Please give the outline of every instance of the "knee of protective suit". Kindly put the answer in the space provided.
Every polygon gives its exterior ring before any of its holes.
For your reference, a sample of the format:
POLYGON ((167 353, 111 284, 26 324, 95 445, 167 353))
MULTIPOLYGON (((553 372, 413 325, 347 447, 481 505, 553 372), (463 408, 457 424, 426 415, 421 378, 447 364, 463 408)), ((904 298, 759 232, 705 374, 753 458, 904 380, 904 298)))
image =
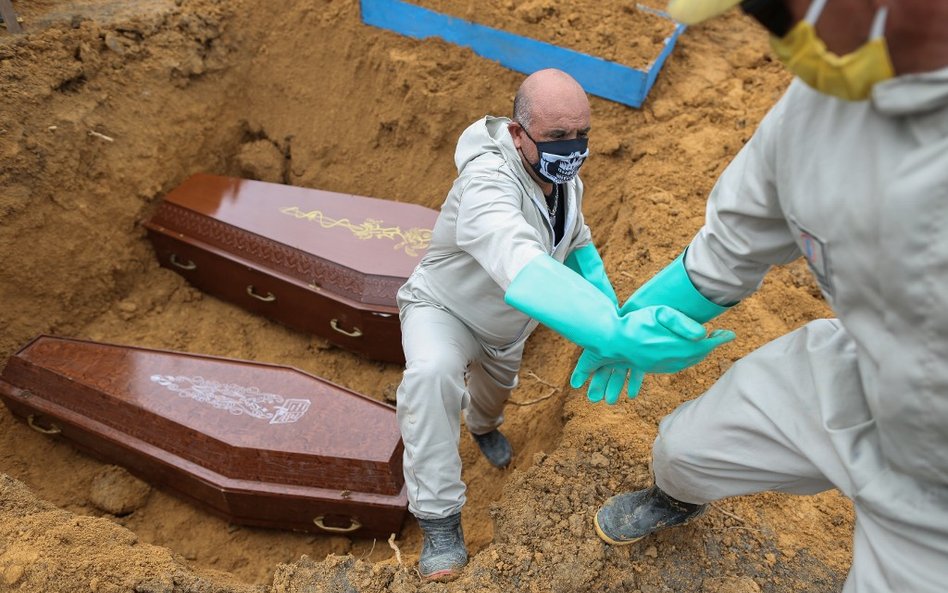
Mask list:
POLYGON ((467 371, 468 360, 450 348, 431 347, 424 355, 407 361, 405 374, 429 380, 438 380, 445 377, 452 379, 463 378, 467 371))
POLYGON ((431 354, 409 361, 397 393, 397 406, 400 410, 411 402, 424 402, 430 404, 432 400, 438 398, 443 399, 446 407, 459 409, 465 392, 465 376, 467 361, 451 355, 450 351, 440 351, 433 347, 431 354))
POLYGON ((699 452, 694 449, 695 441, 673 431, 661 431, 653 444, 652 453, 652 471, 656 485, 667 494, 678 500, 694 504, 703 504, 708 502, 700 484, 700 472, 692 461, 699 452))

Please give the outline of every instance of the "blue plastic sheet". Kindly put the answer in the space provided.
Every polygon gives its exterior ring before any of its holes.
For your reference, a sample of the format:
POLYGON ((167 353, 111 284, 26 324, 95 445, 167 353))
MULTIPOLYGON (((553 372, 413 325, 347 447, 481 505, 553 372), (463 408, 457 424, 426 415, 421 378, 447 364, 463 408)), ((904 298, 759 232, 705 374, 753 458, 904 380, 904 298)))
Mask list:
MULTIPOLYGON (((678 23, 672 34, 664 40, 664 47, 646 71, 641 70, 568 49, 446 15, 399 0, 361 0, 362 20, 366 24, 394 31, 416 39, 437 37, 454 44, 470 48, 477 54, 518 72, 529 74, 544 68, 556 67, 570 74, 591 94, 637 108, 641 106, 685 26, 678 23)), ((664 13, 653 11, 666 18, 664 13)))

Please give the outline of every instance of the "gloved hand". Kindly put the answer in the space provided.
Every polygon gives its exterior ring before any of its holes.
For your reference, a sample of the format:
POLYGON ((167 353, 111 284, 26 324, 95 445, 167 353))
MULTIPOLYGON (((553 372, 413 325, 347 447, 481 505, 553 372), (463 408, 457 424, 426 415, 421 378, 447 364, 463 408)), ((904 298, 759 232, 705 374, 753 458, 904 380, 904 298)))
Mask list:
MULTIPOLYGON (((609 364, 600 367, 593 372, 587 391, 587 397, 592 404, 605 400, 606 404, 613 405, 617 402, 627 381, 629 397, 634 398, 643 383, 645 373, 631 366, 620 364, 609 364)), ((581 363, 585 366, 593 366, 590 362, 592 354, 584 351, 577 365, 581 363)), ((571 384, 574 377, 571 376, 571 384)))
POLYGON ((563 264, 579 274, 608 297, 618 306, 618 299, 605 270, 604 264, 600 255, 593 244, 589 243, 585 246, 571 252, 563 264))
MULTIPOLYGON (((618 305, 618 299, 614 289, 609 280, 601 257, 593 244, 589 243, 585 246, 571 252, 564 262, 566 266, 582 276, 618 305)), ((608 403, 615 403, 629 373, 633 369, 620 365, 608 365, 597 370, 590 382, 590 387, 587 393, 591 401, 596 402, 603 398, 604 393, 608 403)), ((645 375, 640 371, 635 371, 641 380, 645 375)))
MULTIPOLYGON (((702 323, 709 321, 729 308, 714 303, 705 298, 692 284, 684 266, 684 252, 681 255, 637 290, 619 310, 624 314, 649 306, 668 304, 693 319, 702 323)), ((625 373, 619 368, 591 352, 584 351, 578 361, 570 380, 572 388, 579 388, 593 375, 587 394, 590 401, 597 402, 604 398, 608 404, 616 403, 626 376, 630 376, 627 393, 630 398, 635 398, 641 386, 641 371, 628 367, 625 373)), ((708 338, 722 344, 735 339, 733 332, 721 330, 713 332, 708 338)))
MULTIPOLYGON (((599 356, 589 349, 585 349, 581 355, 570 378, 570 385, 577 390, 592 376, 587 392, 588 399, 594 403, 604 400, 611 405, 616 403, 628 378, 627 394, 630 399, 636 398, 644 379, 644 372, 632 366, 615 363, 613 358, 599 356)), ((675 365, 645 369, 646 372, 669 373, 678 372, 703 360, 711 350, 722 344, 732 341, 737 336, 730 330, 714 330, 705 337, 702 325, 701 344, 706 346, 703 354, 692 359, 676 361, 675 365)), ((645 309, 657 308, 653 306, 645 309)))
POLYGON ((644 372, 675 372, 697 363, 722 341, 722 336, 707 337, 704 326, 668 306, 651 306, 632 311, 620 317, 612 302, 589 283, 544 253, 536 257, 519 272, 505 293, 505 302, 532 317, 596 355, 596 367, 614 363, 632 365, 644 372))

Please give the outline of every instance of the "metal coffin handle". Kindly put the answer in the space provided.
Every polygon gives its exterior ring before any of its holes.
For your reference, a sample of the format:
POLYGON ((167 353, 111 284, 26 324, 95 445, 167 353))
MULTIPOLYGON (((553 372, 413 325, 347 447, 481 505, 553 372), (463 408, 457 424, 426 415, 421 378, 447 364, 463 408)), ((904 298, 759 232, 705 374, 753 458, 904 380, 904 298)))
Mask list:
POLYGON ((314 524, 321 529, 327 531, 335 533, 348 533, 357 530, 362 526, 360 522, 354 518, 349 518, 350 524, 348 527, 334 527, 325 525, 324 520, 325 516, 321 515, 313 519, 314 524))
POLYGON ((248 285, 246 289, 247 294, 252 297, 261 301, 266 302, 272 302, 276 301, 276 297, 271 292, 267 292, 265 296, 259 294, 255 292, 253 285, 248 285))
POLYGON ((170 260, 171 264, 181 269, 186 270, 193 270, 197 268, 197 265, 191 260, 189 260, 185 263, 180 262, 177 258, 176 254, 172 253, 170 256, 170 260))
POLYGON ((50 422, 50 428, 45 428, 39 425, 35 421, 36 417, 34 414, 30 414, 27 418, 27 425, 34 430, 43 434, 52 435, 60 434, 63 431, 55 424, 50 422))
POLYGON ((338 323, 338 319, 333 318, 330 322, 331 328, 337 332, 352 338, 357 338, 362 336, 362 332, 358 327, 354 327, 353 331, 348 331, 339 327, 338 323))

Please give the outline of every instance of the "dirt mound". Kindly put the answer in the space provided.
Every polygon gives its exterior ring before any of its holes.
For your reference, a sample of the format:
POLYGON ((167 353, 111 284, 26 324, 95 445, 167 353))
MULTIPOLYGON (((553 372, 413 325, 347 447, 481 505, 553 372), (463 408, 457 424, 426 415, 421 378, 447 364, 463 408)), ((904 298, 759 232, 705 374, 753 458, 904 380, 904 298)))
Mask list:
MULTIPOLYGON (((382 400, 401 379, 399 366, 372 363, 203 295, 157 264, 140 225, 163 194, 195 171, 244 176, 438 207, 454 178, 453 143, 467 124, 487 113, 506 115, 522 76, 439 40, 416 41, 362 25, 356 0, 289 1, 275 6, 238 0, 51 0, 16 4, 29 34, 15 37, 0 31, 0 295, 0 356, 3 360, 38 332, 289 364, 382 400)), ((393 548, 383 541, 314 536, 231 526, 158 489, 110 515, 95 494, 107 466, 29 428, 0 411, 0 589, 26 592, 345 591, 824 591, 839 588, 848 566, 852 519, 849 503, 834 493, 808 499, 769 495, 722 501, 696 523, 624 549, 606 547, 591 530, 591 517, 601 500, 616 492, 648 484, 650 447, 659 420, 682 401, 700 394, 740 355, 828 311, 801 263, 772 272, 759 293, 719 320, 740 336, 700 365, 675 376, 649 376, 639 398, 613 407, 591 406, 566 383, 578 350, 543 328, 530 339, 505 428, 517 453, 511 471, 497 472, 479 456, 471 438, 461 438, 469 499, 463 514, 472 563, 458 583, 422 586, 413 568, 420 548, 418 528, 409 520, 393 548)), ((618 292, 626 295, 680 252, 701 225, 705 199, 714 181, 789 81, 769 58, 765 37, 737 14, 684 34, 641 111, 594 98, 585 212, 618 292)), ((418 3, 538 38, 559 29, 549 40, 612 59, 631 40, 656 37, 641 25, 596 15, 637 16, 621 0, 582 0, 568 5, 532 1, 503 3, 432 0, 418 3)))

